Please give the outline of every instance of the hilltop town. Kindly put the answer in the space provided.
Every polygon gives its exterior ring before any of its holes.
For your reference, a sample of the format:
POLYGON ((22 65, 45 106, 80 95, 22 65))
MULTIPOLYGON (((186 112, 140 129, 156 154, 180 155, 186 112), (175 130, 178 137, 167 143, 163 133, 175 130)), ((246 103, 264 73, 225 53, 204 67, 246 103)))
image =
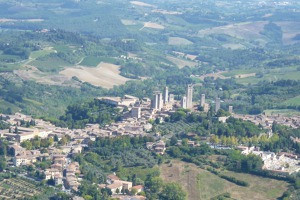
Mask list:
MULTIPOLYGON (((167 137, 162 137, 157 133, 153 132, 153 123, 150 121, 157 121, 161 123, 179 108, 188 109, 194 112, 200 112, 196 110, 198 105, 203 106, 206 113, 212 105, 206 104, 204 93, 201 97, 200 103, 193 102, 193 85, 187 86, 187 94, 179 101, 174 100, 174 95, 169 94, 167 86, 163 93, 159 92, 155 92, 152 99, 146 98, 140 99, 134 96, 126 95, 123 97, 98 97, 94 99, 107 104, 116 106, 123 113, 122 120, 101 126, 98 124, 86 124, 85 129, 72 129, 57 127, 50 123, 41 119, 35 119, 30 116, 19 113, 12 115, 0 115, 1 120, 9 125, 9 129, 0 131, 1 138, 4 138, 9 141, 9 148, 12 153, 13 161, 8 164, 16 167, 23 166, 28 166, 38 161, 48 160, 51 161, 51 167, 41 171, 45 180, 53 180, 55 186, 62 186, 62 189, 68 191, 78 191, 82 178, 79 163, 72 161, 72 156, 82 152, 88 146, 90 142, 95 141, 99 137, 110 137, 127 136, 132 137, 153 136, 157 141, 145 143, 145 147, 154 152, 163 155, 166 149, 167 137), (38 148, 34 150, 27 150, 25 145, 27 140, 35 140, 37 137, 47 142, 44 148, 38 148)), ((242 151, 243 155, 254 154, 260 156, 264 162, 264 168, 271 171, 282 174, 291 174, 300 170, 298 156, 290 153, 282 152, 278 154, 271 152, 264 152, 255 147, 250 147, 240 145, 236 147, 223 146, 219 149, 227 149, 236 148, 242 151)), ((269 137, 272 137, 272 124, 276 123, 288 126, 292 128, 298 128, 300 125, 300 117, 284 117, 279 115, 275 116, 258 115, 254 116, 250 115, 241 115, 233 113, 233 106, 229 106, 229 112, 232 117, 250 121, 261 126, 269 132, 269 137)), ((121 180, 116 175, 108 175, 107 184, 98 185, 101 188, 109 188, 113 195, 117 195, 121 200, 125 197, 117 194, 122 191, 135 189, 139 192, 143 191, 143 186, 133 186, 131 182, 121 180)), ((221 103, 220 98, 216 98, 215 103, 215 113, 221 109, 221 103)), ((189 146, 199 146, 199 142, 191 140, 187 142, 189 146)), ((219 121, 225 123, 228 117, 219 117, 219 121)), ((295 142, 299 142, 299 138, 290 138, 295 142)), ((211 148, 217 148, 219 144, 213 144, 211 148)), ((182 145, 182 140, 178 141, 178 146, 182 145)), ((142 200, 143 197, 136 197, 142 200)))

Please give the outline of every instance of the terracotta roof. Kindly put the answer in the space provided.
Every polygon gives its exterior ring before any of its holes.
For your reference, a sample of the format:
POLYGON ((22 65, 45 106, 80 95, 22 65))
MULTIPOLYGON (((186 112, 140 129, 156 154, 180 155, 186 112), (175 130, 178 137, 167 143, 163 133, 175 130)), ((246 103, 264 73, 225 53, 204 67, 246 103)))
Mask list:
POLYGON ((138 190, 144 188, 144 186, 142 185, 138 185, 131 187, 134 188, 138 190))
POLYGON ((111 174, 106 177, 112 180, 119 180, 121 179, 117 176, 113 174, 111 174))
POLYGON ((118 183, 114 183, 112 184, 107 186, 107 188, 111 189, 115 189, 120 187, 123 186, 123 183, 117 182, 118 183))

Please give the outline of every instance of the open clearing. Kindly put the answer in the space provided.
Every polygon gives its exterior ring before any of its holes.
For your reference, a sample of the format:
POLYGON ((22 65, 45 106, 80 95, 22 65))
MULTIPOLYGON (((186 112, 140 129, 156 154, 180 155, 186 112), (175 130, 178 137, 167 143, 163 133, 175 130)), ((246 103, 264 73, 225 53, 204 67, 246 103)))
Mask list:
POLYGON ((241 76, 247 74, 252 74, 257 72, 259 70, 252 70, 244 69, 246 70, 240 69, 242 70, 235 70, 224 72, 222 74, 223 76, 228 77, 236 77, 241 76))
POLYGON ((167 56, 166 58, 171 62, 178 66, 180 68, 182 68, 186 66, 190 67, 194 67, 197 66, 197 63, 195 62, 182 59, 171 56, 167 56))
POLYGON ((161 9, 154 9, 156 10, 152 10, 151 12, 156 13, 160 13, 166 15, 181 15, 182 13, 181 12, 173 11, 169 11, 161 9))
POLYGON ((126 81, 131 80, 119 75, 120 71, 120 66, 115 65, 113 64, 105 63, 101 62, 96 68, 84 67, 80 66, 76 68, 68 68, 60 72, 60 74, 64 75, 70 78, 74 77, 75 76, 80 80, 84 82, 87 82, 91 84, 96 86, 100 86, 106 88, 113 88, 113 86, 117 85, 121 85, 125 83, 126 81))
POLYGON ((265 37, 259 33, 263 30, 265 24, 268 22, 264 21, 256 21, 258 22, 240 23, 232 24, 224 26, 217 27, 206 29, 201 30, 198 32, 198 36, 202 37, 203 36, 213 34, 225 34, 242 39, 247 38, 258 38, 255 40, 265 39, 265 37))
POLYGON ((23 68, 18 70, 14 70, 14 74, 18 75, 22 80, 33 80, 39 83, 53 85, 65 85, 76 86, 76 84, 75 83, 70 81, 69 78, 63 75, 57 74, 52 74, 46 73, 41 71, 35 67, 30 65, 25 65, 23 68))
POLYGON ((275 199, 283 194, 283 192, 287 190, 288 184, 287 182, 270 179, 247 174, 230 172, 225 173, 238 179, 247 181, 250 185, 249 187, 242 187, 222 179, 215 175, 205 170, 198 168, 196 165, 176 160, 172 160, 172 165, 166 164, 162 165, 160 169, 163 180, 167 182, 173 182, 180 183, 184 189, 188 192, 188 200, 205 200, 227 192, 231 194, 232 198, 242 200, 249 200, 249 196, 253 200, 262 200, 275 199))
POLYGON ((143 28, 141 29, 145 28, 160 29, 160 30, 165 29, 165 27, 159 24, 151 22, 145 22, 143 28))
POLYGON ((297 96, 288 100, 282 103, 285 105, 299 106, 300 104, 300 95, 298 96, 297 96))
POLYGON ((203 81, 205 79, 203 78, 209 77, 213 77, 215 79, 219 78, 222 79, 227 79, 231 77, 226 77, 223 75, 224 71, 219 71, 221 72, 207 74, 200 76, 199 79, 203 81))
POLYGON ((276 115, 280 114, 280 115, 289 117, 294 116, 299 116, 300 114, 300 112, 296 110, 288 109, 282 109, 278 110, 264 110, 265 114, 268 115, 276 115))
POLYGON ((155 8, 156 6, 142 2, 138 1, 130 1, 131 4, 138 6, 148 7, 152 7, 155 8))
POLYGON ((292 44, 298 41, 293 40, 293 38, 298 34, 300 34, 300 22, 293 22, 285 21, 283 22, 275 22, 276 24, 282 28, 283 36, 283 43, 286 44, 292 44))
POLYGON ((169 37, 168 42, 169 45, 191 45, 194 43, 184 38, 176 37, 169 37))
POLYGON ((135 21, 131 20, 122 19, 121 21, 123 25, 128 26, 136 25, 137 23, 135 21))
POLYGON ((243 49, 245 48, 245 46, 241 44, 229 43, 227 44, 221 45, 225 48, 232 49, 232 50, 243 49))
MULTIPOLYGON (((266 37, 260 33, 263 31, 264 27, 268 22, 269 21, 257 21, 255 22, 240 23, 225 25, 227 26, 222 26, 211 28, 201 30, 198 32, 198 36, 202 37, 203 36, 213 34, 225 34, 242 39, 256 38, 255 40, 261 43, 262 45, 266 43, 266 37)), ((284 44, 292 44, 296 42, 293 39, 296 35, 300 33, 300 22, 286 21, 280 22, 282 21, 276 21, 278 22, 273 22, 282 28, 283 36, 282 40, 284 44)), ((232 46, 235 47, 239 47, 237 46, 232 46)))
POLYGON ((4 18, 0 18, 0 23, 11 22, 42 22, 45 20, 43 19, 12 19, 4 18))
POLYGON ((275 70, 273 70, 267 74, 264 74, 264 76, 262 78, 255 76, 239 79, 236 80, 237 82, 238 83, 246 85, 250 83, 253 84, 259 83, 257 82, 265 80, 268 81, 276 81, 285 79, 285 80, 289 79, 290 80, 300 80, 300 71, 293 71, 283 70, 279 71, 275 70))

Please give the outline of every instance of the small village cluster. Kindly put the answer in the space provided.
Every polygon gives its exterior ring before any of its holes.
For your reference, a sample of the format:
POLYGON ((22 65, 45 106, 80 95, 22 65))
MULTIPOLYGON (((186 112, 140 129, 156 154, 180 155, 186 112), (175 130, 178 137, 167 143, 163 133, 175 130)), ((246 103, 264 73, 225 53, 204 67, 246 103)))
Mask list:
MULTIPOLYGON (((61 185, 68 189, 77 191, 80 184, 80 173, 79 164, 70 159, 73 154, 81 153, 85 146, 86 148, 90 141, 95 141, 97 137, 114 137, 126 135, 133 137, 145 136, 152 131, 152 124, 148 121, 158 119, 162 122, 165 117, 169 117, 179 107, 193 109, 194 106, 192 98, 193 92, 193 85, 189 85, 187 89, 187 94, 179 101, 174 100, 174 95, 169 94, 167 86, 163 93, 159 92, 155 92, 152 99, 145 98, 141 100, 135 97, 126 94, 123 98, 117 97, 99 97, 94 99, 109 104, 114 105, 122 110, 128 110, 124 115, 122 120, 102 127, 98 124, 87 124, 84 129, 72 129, 56 127, 49 122, 39 119, 33 119, 32 117, 19 113, 12 115, 8 115, 0 114, 3 121, 12 125, 8 130, 0 130, 0 136, 10 141, 10 148, 14 153, 13 166, 19 166, 30 165, 38 161, 51 160, 51 168, 41 171, 45 176, 46 180, 53 179, 56 185, 61 185), (68 142, 62 145, 54 147, 53 145, 48 148, 46 154, 39 150, 27 150, 19 145, 24 141, 36 138, 55 138, 59 141, 67 136, 71 139, 68 142), (34 125, 27 128, 20 126, 21 122, 31 122, 34 121, 34 125)), ((237 146, 244 154, 254 153, 263 159, 265 169, 284 174, 289 174, 299 171, 300 167, 297 155, 285 153, 276 154, 272 152, 264 152, 254 147, 237 146)), ((229 111, 233 117, 251 121, 256 124, 260 124, 266 129, 270 128, 274 122, 295 128, 300 127, 300 117, 294 117, 272 116, 260 115, 254 116, 233 114, 233 107, 229 106, 229 111)), ((133 186, 131 182, 123 181, 119 179, 116 175, 112 174, 107 177, 107 184, 98 186, 101 188, 108 188, 120 199, 125 199, 126 196, 120 195, 121 191, 134 189, 139 192, 143 190, 143 186, 133 186)), ((166 148, 165 141, 159 139, 158 141, 146 144, 147 148, 159 154, 164 154, 166 148)), ((200 105, 207 110, 209 105, 205 102, 205 94, 201 95, 200 105)), ((219 98, 215 99, 215 111, 219 111, 221 102, 219 98)), ((199 143, 192 141, 188 141, 189 146, 199 146, 199 143)), ((299 138, 290 138, 295 142, 300 142, 299 138)), ((226 122, 226 118, 219 118, 220 121, 226 122)), ((144 199, 137 195, 136 199, 144 199)), ((181 145, 181 141, 178 141, 178 145, 181 145)))

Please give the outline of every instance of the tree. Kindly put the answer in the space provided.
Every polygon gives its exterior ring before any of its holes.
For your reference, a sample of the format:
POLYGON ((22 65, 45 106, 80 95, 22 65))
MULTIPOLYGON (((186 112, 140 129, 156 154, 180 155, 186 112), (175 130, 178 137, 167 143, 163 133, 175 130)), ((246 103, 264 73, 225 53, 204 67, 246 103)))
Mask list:
POLYGON ((2 172, 6 167, 6 161, 5 157, 2 157, 1 155, 0 160, 0 171, 2 172))
POLYGON ((121 193, 120 192, 119 188, 117 188, 116 191, 117 194, 121 193))
POLYGON ((161 178, 159 177, 153 177, 151 178, 149 179, 151 180, 147 180, 146 183, 146 187, 149 188, 152 193, 158 193, 161 189, 162 185, 163 187, 163 182, 161 178))
POLYGON ((21 143, 21 145, 22 147, 28 149, 26 150, 31 150, 32 148, 32 143, 28 140, 24 141, 21 143))
POLYGON ((170 145, 172 146, 176 145, 178 141, 175 135, 173 135, 170 140, 170 145))
POLYGON ((131 191, 131 195, 133 196, 137 194, 137 189, 136 188, 132 188, 131 191))
POLYGON ((169 183, 165 185, 164 186, 159 196, 160 198, 158 199, 163 200, 185 200, 187 195, 186 193, 179 184, 175 183, 169 183))
POLYGON ((57 140, 59 140, 57 135, 55 133, 54 137, 54 141, 57 142, 59 141, 57 140))

